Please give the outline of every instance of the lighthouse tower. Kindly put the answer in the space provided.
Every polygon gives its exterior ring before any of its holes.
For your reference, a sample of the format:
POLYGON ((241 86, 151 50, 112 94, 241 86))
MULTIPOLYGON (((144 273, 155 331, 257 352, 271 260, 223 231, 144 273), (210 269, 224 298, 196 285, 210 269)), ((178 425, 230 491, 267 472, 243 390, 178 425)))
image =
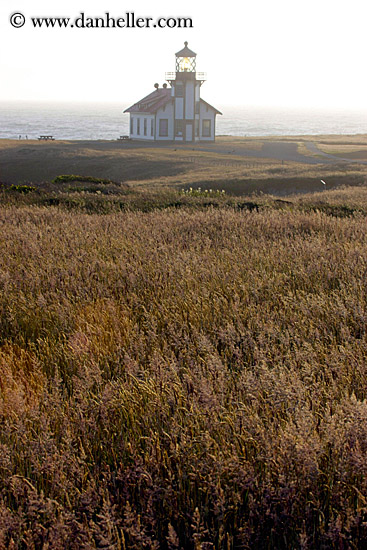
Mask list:
POLYGON ((184 42, 184 48, 175 54, 176 58, 176 73, 166 73, 166 80, 170 83, 174 100, 174 127, 175 141, 179 141, 192 142, 199 139, 200 133, 200 89, 205 80, 205 73, 196 73, 196 53, 188 48, 188 42, 184 42))

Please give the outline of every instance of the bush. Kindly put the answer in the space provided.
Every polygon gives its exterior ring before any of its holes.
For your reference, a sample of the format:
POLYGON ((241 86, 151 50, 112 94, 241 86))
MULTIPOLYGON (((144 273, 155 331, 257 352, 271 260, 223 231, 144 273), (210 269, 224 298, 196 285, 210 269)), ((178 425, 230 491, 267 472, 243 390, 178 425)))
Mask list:
POLYGON ((63 183, 78 182, 85 183, 106 184, 113 184, 114 182, 108 179, 102 178, 98 178, 91 176, 69 175, 60 175, 55 178, 52 182, 57 184, 59 183, 63 183))
POLYGON ((34 192, 38 189, 36 187, 28 185, 11 185, 8 189, 8 191, 15 192, 23 194, 27 194, 33 192, 34 192))

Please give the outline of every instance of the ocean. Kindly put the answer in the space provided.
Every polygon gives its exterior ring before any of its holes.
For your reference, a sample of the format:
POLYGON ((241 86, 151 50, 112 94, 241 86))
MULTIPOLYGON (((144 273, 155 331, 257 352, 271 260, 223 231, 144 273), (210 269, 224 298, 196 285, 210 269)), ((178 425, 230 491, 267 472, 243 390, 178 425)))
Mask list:
MULTIPOLYGON (((15 139, 21 138, 36 139, 40 134, 53 135, 56 139, 79 140, 112 140, 129 133, 129 116, 122 111, 130 105, 122 103, 98 104, 79 103, 7 102, 0 102, 0 138, 15 139)), ((332 110, 283 108, 237 107, 217 106, 224 114, 217 117, 217 135, 250 136, 268 136, 328 134, 367 134, 367 110, 332 110)))

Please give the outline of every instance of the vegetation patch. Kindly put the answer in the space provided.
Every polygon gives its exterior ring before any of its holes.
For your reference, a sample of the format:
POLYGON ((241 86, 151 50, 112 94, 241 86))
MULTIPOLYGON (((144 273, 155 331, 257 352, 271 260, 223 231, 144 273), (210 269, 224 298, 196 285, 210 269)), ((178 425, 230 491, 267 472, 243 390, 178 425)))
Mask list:
POLYGON ((56 184, 63 183, 67 183, 80 182, 84 183, 105 184, 113 184, 114 182, 108 179, 102 178, 98 178, 91 176, 69 175, 59 175, 51 182, 56 184))
POLYGON ((311 204, 304 207, 305 211, 317 211, 325 213, 327 215, 337 217, 351 217, 357 215, 366 215, 366 211, 361 208, 352 207, 347 205, 336 205, 321 203, 316 204, 311 204))
POLYGON ((181 193, 188 196, 201 197, 207 197, 205 198, 216 196, 221 196, 226 194, 224 193, 226 193, 224 189, 215 189, 209 188, 203 189, 200 187, 192 188, 194 187, 190 187, 185 189, 185 188, 181 190, 181 193))
MULTIPOLYGON (((245 177, 241 178, 235 177, 230 180, 223 179, 201 180, 192 183, 191 186, 194 193, 200 189, 211 189, 215 192, 220 192, 224 189, 227 194, 234 195, 242 195, 254 193, 268 194, 278 196, 285 196, 296 193, 301 194, 317 192, 324 188, 319 175, 311 177, 301 177, 297 176, 291 177, 277 175, 271 178, 265 177, 245 177)), ((327 189, 335 189, 342 186, 351 186, 364 185, 364 181, 359 174, 350 175, 342 174, 338 176, 323 176, 327 181, 327 189)))
POLYGON ((258 203, 251 201, 242 201, 244 202, 239 202, 237 203, 237 207, 239 210, 243 210, 243 209, 251 211, 258 211, 261 205, 258 203))
POLYGON ((8 191, 22 194, 26 194, 31 193, 37 191, 37 188, 33 186, 27 185, 12 185, 6 189, 8 190, 8 191))

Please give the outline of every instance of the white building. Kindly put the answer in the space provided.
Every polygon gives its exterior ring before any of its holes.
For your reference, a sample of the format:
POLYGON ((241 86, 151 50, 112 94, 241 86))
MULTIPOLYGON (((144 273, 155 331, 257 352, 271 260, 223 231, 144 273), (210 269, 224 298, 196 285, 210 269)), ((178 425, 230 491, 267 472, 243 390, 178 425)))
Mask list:
POLYGON ((165 83, 161 89, 157 83, 154 91, 124 111, 126 113, 130 113, 130 138, 136 140, 165 141, 190 142, 215 140, 215 130, 216 114, 223 114, 200 98, 200 89, 205 80, 205 74, 196 72, 196 54, 187 47, 189 43, 185 42, 185 47, 176 54, 176 73, 166 73, 166 79, 170 85, 170 89, 165 83))

